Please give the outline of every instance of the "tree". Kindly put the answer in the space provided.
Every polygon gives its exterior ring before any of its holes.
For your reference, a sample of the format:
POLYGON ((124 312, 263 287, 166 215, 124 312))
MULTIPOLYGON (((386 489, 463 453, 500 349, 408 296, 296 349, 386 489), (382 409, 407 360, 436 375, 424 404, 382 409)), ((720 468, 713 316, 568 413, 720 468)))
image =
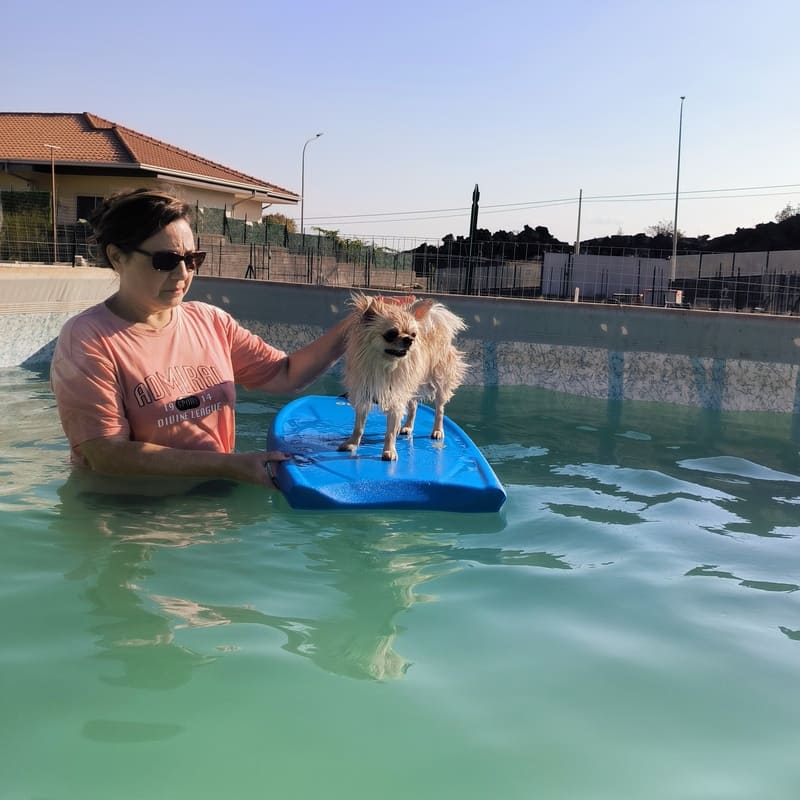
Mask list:
MULTIPOLYGON (((671 221, 665 220, 661 220, 654 225, 650 226, 646 229, 647 234, 652 237, 657 237, 661 236, 672 237, 674 223, 671 221)), ((679 227, 678 232, 678 238, 686 238, 684 233, 679 227)))
POLYGON ((293 234, 297 232, 297 226, 295 220, 292 219, 282 214, 276 213, 275 213, 264 216, 264 221, 272 225, 276 225, 285 226, 288 232, 293 234))
POLYGON ((800 214, 800 204, 793 206, 789 202, 783 209, 776 214, 775 219, 778 223, 782 222, 796 215, 800 214))

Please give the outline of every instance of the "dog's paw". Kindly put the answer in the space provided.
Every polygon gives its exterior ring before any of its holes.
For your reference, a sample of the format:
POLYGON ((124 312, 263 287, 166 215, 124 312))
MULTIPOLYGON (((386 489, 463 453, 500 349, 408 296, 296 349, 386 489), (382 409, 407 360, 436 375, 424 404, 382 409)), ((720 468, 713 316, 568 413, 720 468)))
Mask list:
POLYGON ((357 451, 358 445, 352 442, 346 441, 340 445, 337 449, 342 452, 350 452, 352 453, 357 451))
POLYGON ((444 440, 444 431, 441 429, 434 429, 431 433, 431 438, 435 440, 444 440))
POLYGON ((387 461, 396 461, 398 457, 397 453, 395 449, 385 449, 382 454, 382 460, 387 461))
POLYGON ((407 436, 411 436, 413 432, 413 426, 411 427, 405 426, 400 429, 399 433, 402 435, 407 436))

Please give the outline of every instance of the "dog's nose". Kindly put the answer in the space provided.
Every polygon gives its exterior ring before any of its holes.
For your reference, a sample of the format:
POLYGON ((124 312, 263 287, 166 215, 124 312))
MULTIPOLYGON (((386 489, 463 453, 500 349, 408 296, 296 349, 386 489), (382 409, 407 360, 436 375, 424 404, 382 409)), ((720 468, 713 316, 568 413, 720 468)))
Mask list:
POLYGON ((406 337, 402 337, 401 341, 404 347, 406 348, 410 348, 414 340, 413 338, 409 336, 404 336, 406 337))

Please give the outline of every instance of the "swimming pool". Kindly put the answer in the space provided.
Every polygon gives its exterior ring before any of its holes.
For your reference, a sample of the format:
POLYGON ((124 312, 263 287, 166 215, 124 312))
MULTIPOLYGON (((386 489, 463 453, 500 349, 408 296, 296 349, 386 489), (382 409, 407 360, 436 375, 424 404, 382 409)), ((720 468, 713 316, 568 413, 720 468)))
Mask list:
MULTIPOLYGON (((447 411, 481 446, 509 493, 501 514, 297 512, 257 487, 213 485, 190 495, 143 499, 80 494, 67 480, 66 453, 45 371, 0 370, 3 526, 0 568, 3 710, 0 720, 0 795, 4 798, 375 798, 712 798, 794 798, 800 781, 796 726, 800 711, 800 438, 791 415, 719 412, 651 403, 611 403, 525 387, 461 388, 447 411)), ((283 401, 240 393, 238 448, 261 447, 270 417, 283 401)), ((314 388, 338 392, 334 381, 314 388)))

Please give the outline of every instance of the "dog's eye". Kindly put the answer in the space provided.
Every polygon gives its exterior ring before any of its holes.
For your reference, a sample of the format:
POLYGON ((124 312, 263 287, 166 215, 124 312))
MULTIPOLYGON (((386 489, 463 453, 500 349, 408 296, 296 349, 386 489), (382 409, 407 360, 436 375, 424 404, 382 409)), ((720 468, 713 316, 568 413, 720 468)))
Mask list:
POLYGON ((383 337, 386 342, 390 343, 394 341, 398 338, 399 334, 399 329, 393 328, 383 334, 383 337))

